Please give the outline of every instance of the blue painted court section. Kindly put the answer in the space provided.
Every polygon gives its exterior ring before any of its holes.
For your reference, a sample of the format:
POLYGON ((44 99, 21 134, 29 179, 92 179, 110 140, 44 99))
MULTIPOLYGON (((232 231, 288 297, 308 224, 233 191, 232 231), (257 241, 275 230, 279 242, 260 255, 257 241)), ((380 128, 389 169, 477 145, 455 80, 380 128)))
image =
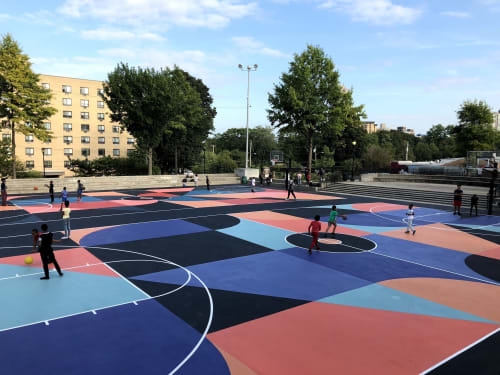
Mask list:
POLYGON ((498 225, 477 225, 471 224, 457 223, 453 223, 453 225, 460 226, 465 228, 481 230, 493 232, 500 232, 500 226, 498 225))
MULTIPOLYGON (((19 218, 17 221, 15 217, 13 220, 15 220, 12 222, 17 224, 28 223, 39 222, 41 221, 40 218, 35 215, 27 215, 23 217, 19 217, 19 218)), ((0 220, 0 224, 4 223, 4 221, 2 220, 0 220)), ((11 222, 10 222, 8 223, 13 223, 11 222)))
POLYGON ((492 323, 495 323, 483 318, 458 310, 406 293, 402 292, 377 284, 373 284, 364 287, 332 296, 319 300, 319 302, 383 310, 425 315, 464 320, 492 323))
MULTIPOLYGON (((7 374, 39 375, 62 374, 80 375, 97 374, 127 374, 162 375, 169 374, 190 352, 201 337, 199 333, 154 300, 147 300, 136 305, 130 304, 99 311, 96 316, 90 313, 52 321, 48 327, 43 324, 0 332, 0 360, 2 364, 2 373, 7 374)), ((196 352, 176 374, 187 374, 230 375, 227 365, 221 354, 208 340, 204 340, 196 352)))
POLYGON ((285 240, 288 235, 295 234, 295 232, 288 231, 283 229, 244 219, 240 218, 240 223, 231 227, 218 230, 219 232, 269 248, 275 250, 279 250, 289 248, 291 245, 285 240))
MULTIPOLYGON (((337 219, 337 223, 343 225, 345 224, 350 225, 354 225, 372 227, 391 227, 395 229, 407 226, 400 220, 396 219, 393 217, 385 218, 369 213, 357 213, 348 215, 347 216, 348 220, 344 220, 340 218, 337 219)), ((327 222, 330 216, 324 216, 319 220, 327 222)))
POLYGON ((398 229, 404 229, 407 227, 392 227, 374 226, 352 225, 347 225, 346 226, 345 221, 339 221, 338 223, 340 227, 342 227, 363 231, 373 233, 381 233, 391 231, 398 229))
MULTIPOLYGON (((62 316, 81 313, 81 312, 136 300, 144 298, 148 296, 121 278, 65 271, 63 278, 52 272, 50 280, 39 280, 40 274, 4 280, 0 280, 0 330, 52 319, 62 316)), ((22 269, 29 269, 31 273, 40 272, 40 269, 18 266, 0 265, 1 274, 10 276, 23 273, 22 269)))
POLYGON ((470 280, 466 277, 426 267, 403 261, 374 254, 370 252, 356 253, 315 253, 314 251, 312 256, 308 255, 306 251, 295 248, 291 248, 279 252, 289 254, 314 264, 319 264, 370 282, 377 282, 394 279, 419 277, 470 280))
POLYGON ((209 231, 211 229, 185 221, 184 220, 166 220, 123 225, 115 227, 104 229, 91 233, 80 240, 80 245, 85 246, 94 246, 117 243, 164 237, 209 231))
MULTIPOLYGON (((210 288, 247 293, 290 298, 312 301, 338 293, 357 288, 369 284, 369 282, 342 272, 338 272, 328 268, 276 251, 235 258, 192 266, 187 268, 199 276, 210 288)), ((186 280, 185 271, 176 269, 138 276, 134 279, 164 283, 181 284, 186 280)), ((196 283, 191 282, 191 286, 200 286, 196 283)), ((307 253, 302 248, 302 252, 307 253)))
POLYGON ((365 237, 377 242, 378 246, 375 252, 397 258, 407 260, 413 262, 454 272, 464 275, 469 276, 485 281, 493 281, 470 269, 465 263, 465 259, 472 254, 464 252, 413 242, 403 240, 379 235, 370 235, 365 237))
POLYGON ((192 197, 184 195, 185 196, 181 196, 171 197, 166 200, 170 201, 201 201, 204 199, 200 198, 192 197))
MULTIPOLYGON (((427 208, 414 208, 415 213, 414 224, 417 225, 424 225, 436 223, 452 223, 459 222, 464 219, 457 215, 453 215, 453 212, 427 208)), ((380 212, 376 215, 398 220, 401 219, 406 219, 406 214, 407 210, 396 210, 394 211, 380 212)))
MULTIPOLYGON (((25 206, 46 205, 50 204, 50 199, 47 195, 47 198, 43 199, 17 199, 10 201, 14 204, 21 207, 25 206)), ((89 202, 102 201, 102 199, 97 197, 92 197, 84 196, 81 201, 82 203, 89 202)), ((55 206, 60 205, 61 201, 60 196, 56 194, 56 200, 51 204, 55 206)), ((76 202, 76 197, 69 196, 69 201, 73 203, 76 202)))

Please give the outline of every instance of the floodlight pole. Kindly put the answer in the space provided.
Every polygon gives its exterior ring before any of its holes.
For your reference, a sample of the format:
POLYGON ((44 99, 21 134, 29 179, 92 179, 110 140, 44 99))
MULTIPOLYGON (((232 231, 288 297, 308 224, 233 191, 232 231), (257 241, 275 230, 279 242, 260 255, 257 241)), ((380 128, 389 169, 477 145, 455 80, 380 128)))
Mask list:
POLYGON ((247 70, 248 74, 247 83, 247 106, 246 127, 246 144, 245 165, 245 169, 249 168, 248 167, 249 145, 249 111, 250 103, 249 105, 250 85, 250 74, 251 70, 256 71, 258 66, 259 65, 255 64, 252 66, 247 66, 245 69, 240 63, 238 66, 242 71, 247 70))

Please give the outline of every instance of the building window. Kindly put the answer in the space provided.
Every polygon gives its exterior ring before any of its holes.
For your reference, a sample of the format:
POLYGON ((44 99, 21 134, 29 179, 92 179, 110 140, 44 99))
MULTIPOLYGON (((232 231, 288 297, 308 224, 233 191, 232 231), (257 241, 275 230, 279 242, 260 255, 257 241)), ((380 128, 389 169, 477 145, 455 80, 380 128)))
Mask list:
POLYGON ((81 124, 81 131, 84 132, 89 132, 90 128, 89 124, 81 124))
POLYGON ((119 137, 113 137, 113 144, 119 144, 120 142, 120 141, 119 137))
POLYGON ((89 112, 81 112, 81 119, 89 119, 89 112))
POLYGON ((105 156, 105 149, 103 148, 99 148, 98 151, 98 156, 105 156))
POLYGON ((81 99, 80 102, 81 107, 88 108, 89 106, 89 100, 87 100, 81 99))
POLYGON ((82 148, 81 151, 82 156, 86 157, 90 156, 90 148, 82 148))
POLYGON ((42 148, 42 151, 45 156, 51 156, 52 154, 52 149, 50 148, 42 148))
POLYGON ((113 133, 120 133, 120 126, 113 126, 112 129, 113 133))
POLYGON ((105 126, 103 125, 98 125, 98 132, 103 133, 105 130, 105 126))
POLYGON ((50 88, 50 84, 48 83, 43 83, 41 84, 42 88, 43 88, 47 90, 51 89, 50 88))
POLYGON ((104 108, 104 102, 102 101, 97 101, 97 108, 104 108))
POLYGON ((28 147, 26 148, 25 149, 25 154, 29 156, 35 155, 34 154, 34 148, 28 147))
POLYGON ((73 149, 71 148, 64 148, 64 155, 68 155, 69 156, 73 155, 73 149))
POLYGON ((44 163, 44 167, 47 168, 52 168, 52 160, 45 160, 44 163))
POLYGON ((25 126, 31 128, 33 128, 33 123, 29 122, 25 122, 25 126))
POLYGON ((129 156, 133 153, 134 149, 127 149, 127 156, 129 156))
POLYGON ((133 138, 127 138, 127 144, 133 144, 135 143, 135 139, 133 138))
POLYGON ((80 87, 80 94, 83 95, 88 95, 89 93, 89 88, 85 87, 80 87))
POLYGON ((47 130, 51 130, 51 124, 50 122, 46 122, 45 124, 44 122, 44 128, 47 130))
POLYGON ((2 140, 5 141, 11 141, 11 134, 2 134, 2 140))
POLYGON ((25 138, 25 142, 33 142, 34 140, 34 136, 32 135, 26 135, 25 138))
POLYGON ((73 137, 71 136, 63 136, 63 140, 65 144, 71 144, 73 141, 73 137))
POLYGON ((81 143, 84 144, 89 144, 90 142, 90 137, 88 136, 82 136, 81 139, 81 143))
POLYGON ((69 160, 65 160, 64 163, 64 167, 67 168, 67 169, 71 167, 71 161, 69 160))
POLYGON ((34 168, 34 161, 32 160, 27 160, 26 163, 26 168, 30 169, 34 168))
POLYGON ((71 86, 67 85, 62 85, 62 92, 65 93, 71 93, 72 91, 72 90, 71 86))
POLYGON ((63 111, 63 118, 72 118, 72 111, 63 111))
POLYGON ((105 137, 98 137, 98 143, 101 144, 105 144, 105 137))
POLYGON ((105 119, 105 114, 103 113, 98 113, 97 116, 98 120, 102 120, 101 121, 105 119))
POLYGON ((70 123, 64 123, 63 126, 63 130, 68 132, 71 131, 72 131, 72 124, 70 123))
POLYGON ((102 89, 97 89, 97 95, 99 96, 104 94, 104 90, 102 89))
POLYGON ((63 98, 63 105, 66 106, 71 106, 72 104, 72 99, 70 98, 63 98))
POLYGON ((120 156, 120 150, 118 149, 113 149, 113 156, 120 156))
POLYGON ((45 140, 44 143, 46 144, 50 144, 52 142, 52 138, 49 138, 45 140))

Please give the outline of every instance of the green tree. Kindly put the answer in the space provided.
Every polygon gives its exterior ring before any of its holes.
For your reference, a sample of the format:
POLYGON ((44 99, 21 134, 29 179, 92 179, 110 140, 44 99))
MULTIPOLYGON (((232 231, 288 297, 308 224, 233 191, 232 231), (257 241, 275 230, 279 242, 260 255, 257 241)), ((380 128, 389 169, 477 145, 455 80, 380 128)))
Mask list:
POLYGON ((129 67, 128 64, 120 63, 109 75, 103 86, 104 91, 103 98, 111 112, 111 120, 120 123, 131 134, 137 139, 139 147, 147 149, 148 159, 148 175, 153 174, 153 149, 160 144, 169 125, 176 115, 174 111, 176 92, 168 73, 168 69, 157 71, 151 68, 129 67))
POLYGON ((416 161, 428 161, 432 160, 433 156, 432 150, 430 146, 426 142, 422 141, 421 141, 416 145, 415 149, 415 153, 416 161))
POLYGON ((308 45, 306 50, 301 55, 295 54, 294 59, 290 64, 288 72, 281 75, 281 83, 274 85, 274 93, 268 95, 268 100, 271 107, 268 111, 268 117, 271 123, 286 133, 301 135, 306 138, 308 150, 308 168, 312 168, 312 161, 313 139, 316 134, 338 134, 352 117, 363 117, 362 106, 352 107, 352 92, 343 89, 339 81, 339 74, 330 58, 326 56, 321 48, 308 45))
POLYGON ((334 152, 330 150, 329 146, 324 145, 326 146, 323 146, 320 159, 319 158, 315 164, 315 167, 324 168, 332 168, 335 164, 334 156, 334 152))
POLYGON ((0 118, 4 118, 7 125, 11 130, 12 177, 16 179, 16 131, 25 135, 32 134, 36 138, 44 141, 50 139, 50 132, 45 129, 43 122, 57 111, 48 105, 52 96, 50 90, 42 88, 39 82, 39 76, 31 70, 31 63, 28 56, 24 54, 15 40, 8 33, 0 42, 0 118))
POLYGON ((371 171, 389 170, 390 163, 393 158, 393 151, 389 148, 382 147, 378 145, 373 144, 369 145, 363 155, 363 163, 364 167, 371 171))
POLYGON ((456 139, 457 150, 461 155, 465 155, 469 151, 491 150, 495 148, 498 138, 498 132, 492 127, 493 119, 492 109, 483 101, 473 101, 465 101, 460 107, 457 113, 459 124, 454 128, 454 132, 456 139))

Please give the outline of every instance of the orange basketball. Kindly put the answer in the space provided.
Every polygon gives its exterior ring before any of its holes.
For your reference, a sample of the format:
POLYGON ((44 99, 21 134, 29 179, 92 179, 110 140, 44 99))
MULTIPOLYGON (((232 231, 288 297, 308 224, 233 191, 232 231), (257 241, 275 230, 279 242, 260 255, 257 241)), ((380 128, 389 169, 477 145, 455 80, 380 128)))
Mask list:
POLYGON ((38 186, 37 188, 35 185, 34 190, 38 190, 38 186))

